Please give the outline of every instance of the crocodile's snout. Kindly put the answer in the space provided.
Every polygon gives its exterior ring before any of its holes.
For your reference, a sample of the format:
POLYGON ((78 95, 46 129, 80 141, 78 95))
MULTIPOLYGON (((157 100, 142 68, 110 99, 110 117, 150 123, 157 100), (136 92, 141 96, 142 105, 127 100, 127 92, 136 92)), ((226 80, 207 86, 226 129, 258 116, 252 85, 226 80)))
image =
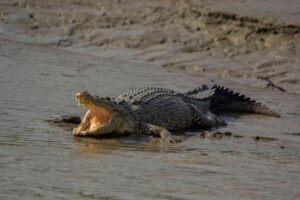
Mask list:
POLYGON ((81 96, 83 94, 80 92, 78 92, 75 94, 75 98, 77 98, 81 96))
POLYGON ((93 98, 88 92, 84 91, 85 92, 77 92, 75 95, 75 99, 78 104, 79 105, 83 104, 87 104, 91 102, 92 98, 93 98))
POLYGON ((87 96, 92 96, 86 91, 82 91, 84 92, 77 92, 75 95, 76 98, 87 96))

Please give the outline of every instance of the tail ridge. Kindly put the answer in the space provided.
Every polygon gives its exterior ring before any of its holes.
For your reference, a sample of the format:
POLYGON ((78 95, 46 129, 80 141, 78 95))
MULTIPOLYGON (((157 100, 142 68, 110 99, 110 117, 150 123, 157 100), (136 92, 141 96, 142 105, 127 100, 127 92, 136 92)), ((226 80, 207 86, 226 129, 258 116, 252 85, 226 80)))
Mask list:
POLYGON ((265 105, 250 98, 237 92, 235 92, 227 88, 217 85, 213 85, 212 89, 214 90, 214 93, 211 98, 211 107, 214 109, 221 109, 237 111, 248 112, 256 113, 273 116, 276 117, 280 117, 280 114, 272 110, 265 105))

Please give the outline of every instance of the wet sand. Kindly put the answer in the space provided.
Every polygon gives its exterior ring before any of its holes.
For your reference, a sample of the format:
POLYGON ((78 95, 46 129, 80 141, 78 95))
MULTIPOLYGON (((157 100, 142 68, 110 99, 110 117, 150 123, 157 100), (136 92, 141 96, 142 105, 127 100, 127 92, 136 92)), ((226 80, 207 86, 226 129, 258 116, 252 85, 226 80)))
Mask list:
POLYGON ((61 199, 232 199, 297 199, 300 195, 298 188, 300 181, 300 141, 299 32, 297 4, 292 1, 284 6, 267 0, 257 8, 258 1, 236 1, 228 5, 215 1, 134 1, 130 3, 123 1, 94 1, 58 0, 47 2, 3 0, 0 4, 0 73, 1 88, 0 105, 0 159, 0 199, 32 199, 36 198, 61 199), (245 94, 266 104, 281 114, 281 119, 257 115, 221 114, 229 125, 215 131, 234 133, 221 138, 202 137, 200 132, 185 132, 190 136, 183 143, 176 145, 165 144, 158 139, 135 136, 111 139, 72 138, 71 127, 58 127, 44 120, 67 114, 82 115, 85 111, 76 105, 73 96, 76 91, 86 90, 102 96, 114 96, 133 87, 151 86, 164 87, 184 91, 205 83, 214 84, 211 80, 245 94), (233 12, 227 5, 235 7, 233 12))

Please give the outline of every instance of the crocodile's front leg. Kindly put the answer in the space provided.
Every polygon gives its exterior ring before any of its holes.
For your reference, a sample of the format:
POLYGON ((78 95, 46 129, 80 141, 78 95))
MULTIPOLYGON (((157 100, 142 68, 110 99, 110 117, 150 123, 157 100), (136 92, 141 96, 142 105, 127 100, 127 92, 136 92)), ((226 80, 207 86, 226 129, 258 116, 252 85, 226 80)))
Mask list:
POLYGON ((97 128, 93 130, 81 130, 77 128, 76 127, 73 131, 73 135, 76 136, 98 136, 114 132, 115 131, 117 131, 122 124, 123 121, 118 117, 113 117, 110 123, 104 125, 97 128))
POLYGON ((139 126, 137 131, 142 134, 150 135, 156 137, 160 137, 165 140, 171 143, 174 143, 181 142, 181 140, 176 138, 166 129, 162 127, 157 126, 152 124, 146 123, 141 123, 139 126))

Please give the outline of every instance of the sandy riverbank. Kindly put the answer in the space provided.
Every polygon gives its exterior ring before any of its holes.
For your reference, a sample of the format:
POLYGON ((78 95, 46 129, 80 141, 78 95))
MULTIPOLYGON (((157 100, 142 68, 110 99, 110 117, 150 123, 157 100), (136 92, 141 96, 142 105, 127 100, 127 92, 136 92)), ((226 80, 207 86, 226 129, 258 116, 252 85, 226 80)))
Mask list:
POLYGON ((97 1, 93 0, 85 1, 73 0, 35 1, 31 0, 17 1, 4 1, 0 2, 1 14, 1 32, 7 37, 14 40, 57 47, 74 51, 79 51, 104 57, 119 58, 132 61, 152 63, 166 68, 170 70, 184 70, 202 77, 210 77, 210 79, 222 79, 261 87, 265 87, 267 82, 258 77, 267 78, 279 86, 290 92, 300 93, 300 73, 299 60, 300 38, 299 5, 294 1, 283 2, 279 1, 231 1, 222 3, 218 1, 164 1, 160 0, 152 1, 97 1))

